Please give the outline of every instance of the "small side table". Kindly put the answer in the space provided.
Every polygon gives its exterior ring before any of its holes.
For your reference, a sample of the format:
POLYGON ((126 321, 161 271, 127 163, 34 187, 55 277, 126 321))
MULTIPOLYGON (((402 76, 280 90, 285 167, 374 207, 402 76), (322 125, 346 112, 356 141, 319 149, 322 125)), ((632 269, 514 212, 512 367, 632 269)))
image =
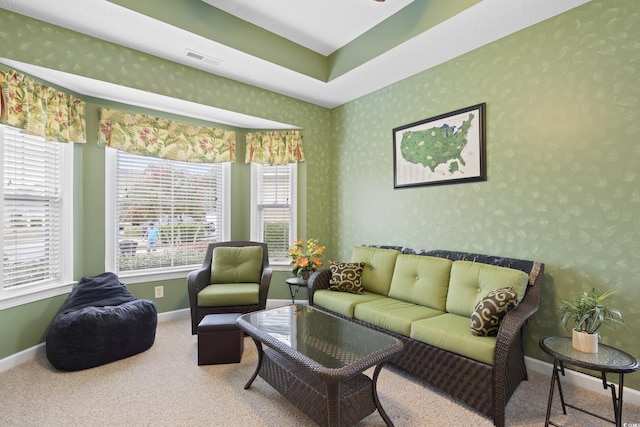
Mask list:
POLYGON ((563 411, 565 415, 567 406, 579 411, 612 423, 618 427, 622 425, 623 389, 624 374, 637 371, 639 367, 638 361, 632 356, 625 352, 604 344, 598 344, 598 353, 587 353, 576 350, 572 347, 572 339, 568 337, 558 337, 552 336, 541 339, 539 343, 542 350, 554 358, 554 365, 550 388, 545 424, 545 427, 551 425, 560 427, 550 420, 550 416, 555 386, 557 384, 563 411), (611 420, 582 408, 577 407, 565 402, 560 381, 560 373, 564 376, 565 364, 599 372, 605 390, 610 388, 612 397, 615 419, 611 420), (615 384, 607 382, 606 373, 617 373, 619 377, 617 394, 615 384))
POLYGON ((308 280, 295 276, 297 277, 290 277, 285 280, 289 288, 290 294, 292 300, 292 304, 295 303, 295 297, 299 291, 300 287, 308 287, 308 280))

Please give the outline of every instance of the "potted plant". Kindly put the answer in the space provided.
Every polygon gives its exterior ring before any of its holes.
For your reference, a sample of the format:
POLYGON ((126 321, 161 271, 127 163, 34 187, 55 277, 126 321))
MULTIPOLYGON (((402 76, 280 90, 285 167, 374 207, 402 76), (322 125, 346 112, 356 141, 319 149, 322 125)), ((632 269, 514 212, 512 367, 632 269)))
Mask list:
POLYGON ((585 292, 577 296, 572 301, 563 301, 560 310, 562 315, 561 320, 564 326, 569 330, 569 322, 574 320, 575 324, 572 330, 572 344, 574 348, 580 351, 591 353, 597 353, 598 349, 598 340, 599 336, 598 331, 601 326, 606 324, 614 328, 616 324, 624 324, 622 316, 619 310, 605 305, 603 302, 613 295, 614 291, 607 291, 599 295, 592 289, 591 293, 585 292))

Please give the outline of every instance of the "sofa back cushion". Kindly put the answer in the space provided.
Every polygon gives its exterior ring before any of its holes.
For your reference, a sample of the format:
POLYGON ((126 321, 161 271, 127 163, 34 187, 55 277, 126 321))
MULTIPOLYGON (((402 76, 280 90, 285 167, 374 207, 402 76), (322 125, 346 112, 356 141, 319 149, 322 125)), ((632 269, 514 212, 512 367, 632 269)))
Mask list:
POLYGON ((362 285, 365 291, 372 292, 381 295, 387 296, 388 294, 396 260, 400 252, 392 249, 387 249, 375 248, 364 246, 354 247, 351 260, 353 262, 365 262, 362 274, 362 285))
POLYGON ((259 283, 261 278, 262 262, 262 246, 247 246, 245 247, 218 247, 214 248, 212 259, 210 284, 216 284, 243 283, 259 283))
POLYGON ((477 304, 492 291, 501 288, 513 288, 517 294, 517 304, 521 301, 524 296, 528 282, 528 275, 522 271, 488 264, 465 261, 454 261, 451 270, 451 274, 447 297, 446 308, 447 312, 469 317, 471 316, 477 304))
POLYGON ((451 269, 453 262, 444 258, 426 256, 401 254, 397 258, 388 296, 397 299, 442 311, 445 311, 451 269))

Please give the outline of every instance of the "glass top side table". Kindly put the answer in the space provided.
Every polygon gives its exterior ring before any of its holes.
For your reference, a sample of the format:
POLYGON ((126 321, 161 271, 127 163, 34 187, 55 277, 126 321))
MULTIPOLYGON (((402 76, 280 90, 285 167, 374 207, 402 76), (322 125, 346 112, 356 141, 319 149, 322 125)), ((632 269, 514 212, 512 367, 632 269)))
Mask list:
POLYGON ((297 276, 289 277, 284 280, 288 285, 291 298, 293 304, 295 304, 295 298, 301 286, 302 287, 308 287, 308 280, 297 276))
POLYGON ((557 384, 563 411, 565 415, 567 406, 579 411, 613 423, 617 426, 621 426, 622 420, 622 414, 624 379, 624 374, 637 371, 639 367, 637 359, 623 351, 607 345, 598 344, 598 353, 587 353, 576 350, 572 346, 572 339, 568 337, 552 337, 542 338, 539 343, 542 350, 554 358, 554 367, 551 382, 546 416, 545 427, 550 425, 559 426, 550 420, 550 414, 555 386, 557 384), (599 372, 602 380, 604 389, 610 388, 611 390, 614 412, 614 421, 584 409, 565 402, 560 381, 560 374, 564 375, 565 364, 599 372), (619 374, 619 379, 616 394, 616 385, 607 381, 606 373, 615 373, 619 374))

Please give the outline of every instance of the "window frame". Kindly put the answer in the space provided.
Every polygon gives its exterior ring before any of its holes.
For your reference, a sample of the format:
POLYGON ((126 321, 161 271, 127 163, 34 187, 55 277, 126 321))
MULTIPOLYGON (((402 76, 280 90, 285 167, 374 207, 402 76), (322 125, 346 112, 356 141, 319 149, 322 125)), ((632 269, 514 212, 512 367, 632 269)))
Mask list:
MULTIPOLYGON (((117 171, 117 148, 105 147, 105 260, 105 270, 110 271, 115 271, 116 263, 115 257, 117 241, 114 231, 116 227, 115 202, 116 191, 115 178, 117 171)), ((126 278, 128 283, 144 283, 152 281, 185 278, 187 273, 201 266, 193 264, 176 267, 117 272, 120 278, 126 278)), ((230 163, 221 163, 223 180, 221 200, 222 208, 222 241, 228 240, 230 232, 230 198, 231 194, 230 187, 230 163)))
MULTIPOLYGON (((258 199, 258 192, 259 174, 263 172, 263 167, 268 165, 263 165, 255 163, 251 163, 251 185, 250 210, 251 214, 250 225, 250 231, 251 239, 259 242, 263 242, 261 219, 259 214, 258 199)), ((297 201, 298 197, 297 192, 297 181, 298 167, 297 163, 290 163, 286 165, 272 165, 275 166, 290 166, 289 209, 289 245, 293 244, 297 234, 297 218, 298 212, 297 201)), ((272 259, 270 254, 269 262, 274 270, 285 271, 289 269, 291 262, 290 258, 279 260, 272 259)))
MULTIPOLYGON (((0 141, 2 145, 0 149, 0 170, 3 175, 3 185, 0 189, 0 199, 4 201, 4 141, 6 129, 10 129, 28 138, 40 141, 46 144, 60 144, 61 154, 61 173, 62 213, 60 235, 62 239, 60 253, 60 279, 35 285, 21 285, 13 289, 4 289, 4 286, 0 286, 0 310, 34 302, 69 293, 73 287, 74 247, 74 184, 73 180, 74 162, 74 143, 47 142, 43 138, 24 134, 22 130, 4 125, 0 125, 0 141)), ((4 249, 4 226, 0 233, 0 247, 4 249)))

